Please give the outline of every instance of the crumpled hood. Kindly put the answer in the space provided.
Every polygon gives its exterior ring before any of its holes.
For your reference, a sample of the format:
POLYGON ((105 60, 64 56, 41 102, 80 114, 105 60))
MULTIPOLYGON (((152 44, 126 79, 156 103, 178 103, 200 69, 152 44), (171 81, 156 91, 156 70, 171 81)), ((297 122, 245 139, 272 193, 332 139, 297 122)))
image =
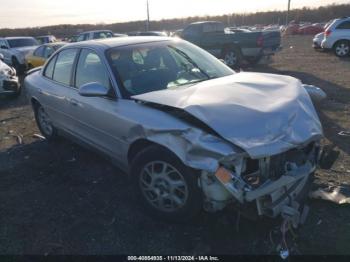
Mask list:
POLYGON ((226 140, 242 148, 253 158, 257 158, 280 153, 313 140, 319 139, 323 135, 322 126, 309 96, 299 80, 291 77, 279 75, 255 73, 238 73, 233 75, 203 82, 187 87, 170 90, 164 90, 133 96, 136 100, 164 105, 184 110, 208 125, 226 140))

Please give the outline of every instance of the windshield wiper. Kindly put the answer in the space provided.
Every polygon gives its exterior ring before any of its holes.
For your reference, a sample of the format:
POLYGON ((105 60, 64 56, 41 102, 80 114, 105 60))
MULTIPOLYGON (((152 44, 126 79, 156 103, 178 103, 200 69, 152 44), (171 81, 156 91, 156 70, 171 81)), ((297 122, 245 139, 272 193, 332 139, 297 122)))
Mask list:
POLYGON ((197 68, 200 72, 202 74, 207 78, 207 80, 211 79, 211 78, 204 70, 199 67, 197 63, 184 52, 178 49, 171 46, 169 47, 171 48, 176 52, 186 58, 194 67, 195 68, 197 68))

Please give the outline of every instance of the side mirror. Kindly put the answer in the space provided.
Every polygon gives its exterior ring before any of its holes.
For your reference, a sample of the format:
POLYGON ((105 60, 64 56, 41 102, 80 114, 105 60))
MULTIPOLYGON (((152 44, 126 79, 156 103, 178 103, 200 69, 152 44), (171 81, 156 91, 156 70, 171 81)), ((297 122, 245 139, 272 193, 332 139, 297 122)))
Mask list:
POLYGON ((82 85, 79 89, 79 93, 81 96, 88 97, 104 97, 109 95, 109 89, 102 85, 96 82, 91 82, 93 83, 89 83, 82 85))
POLYGON ((0 48, 3 49, 8 49, 8 47, 4 45, 1 45, 0 48))
POLYGON ((0 60, 3 61, 4 59, 4 55, 2 54, 0 54, 0 60))

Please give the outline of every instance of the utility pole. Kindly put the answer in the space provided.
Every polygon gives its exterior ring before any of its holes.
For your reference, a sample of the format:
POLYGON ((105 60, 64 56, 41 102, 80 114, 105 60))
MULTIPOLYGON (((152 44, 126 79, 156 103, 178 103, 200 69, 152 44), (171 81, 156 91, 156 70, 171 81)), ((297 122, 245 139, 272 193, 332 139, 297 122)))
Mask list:
POLYGON ((288 26, 289 22, 290 10, 291 0, 288 0, 288 7, 286 19, 286 26, 288 26))
POLYGON ((149 31, 150 29, 150 23, 149 8, 149 1, 147 0, 147 20, 146 27, 146 31, 149 31))

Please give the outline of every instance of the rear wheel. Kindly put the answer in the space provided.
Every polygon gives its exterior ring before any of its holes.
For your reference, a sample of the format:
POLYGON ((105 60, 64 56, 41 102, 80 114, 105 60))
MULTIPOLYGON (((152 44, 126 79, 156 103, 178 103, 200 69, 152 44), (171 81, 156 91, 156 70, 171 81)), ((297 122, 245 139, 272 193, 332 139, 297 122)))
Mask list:
POLYGON ((240 66, 242 58, 241 54, 238 48, 234 47, 232 47, 225 49, 223 52, 223 59, 226 65, 227 65, 232 68, 237 68, 240 66))
POLYGON ((345 57, 349 55, 350 53, 350 42, 345 40, 344 40, 337 42, 334 46, 334 51, 336 56, 341 57, 345 57))
POLYGON ((35 104, 34 106, 35 118, 39 129, 46 139, 50 141, 55 139, 56 137, 57 139, 57 132, 50 119, 50 118, 44 109, 40 104, 35 104))
POLYGON ((168 149, 155 145, 146 148, 137 155, 132 162, 131 167, 131 174, 140 200, 143 205, 150 214, 169 221, 182 222, 187 221, 195 217, 200 211, 202 207, 202 195, 201 190, 198 185, 198 178, 194 171, 186 166, 172 153, 168 149))

